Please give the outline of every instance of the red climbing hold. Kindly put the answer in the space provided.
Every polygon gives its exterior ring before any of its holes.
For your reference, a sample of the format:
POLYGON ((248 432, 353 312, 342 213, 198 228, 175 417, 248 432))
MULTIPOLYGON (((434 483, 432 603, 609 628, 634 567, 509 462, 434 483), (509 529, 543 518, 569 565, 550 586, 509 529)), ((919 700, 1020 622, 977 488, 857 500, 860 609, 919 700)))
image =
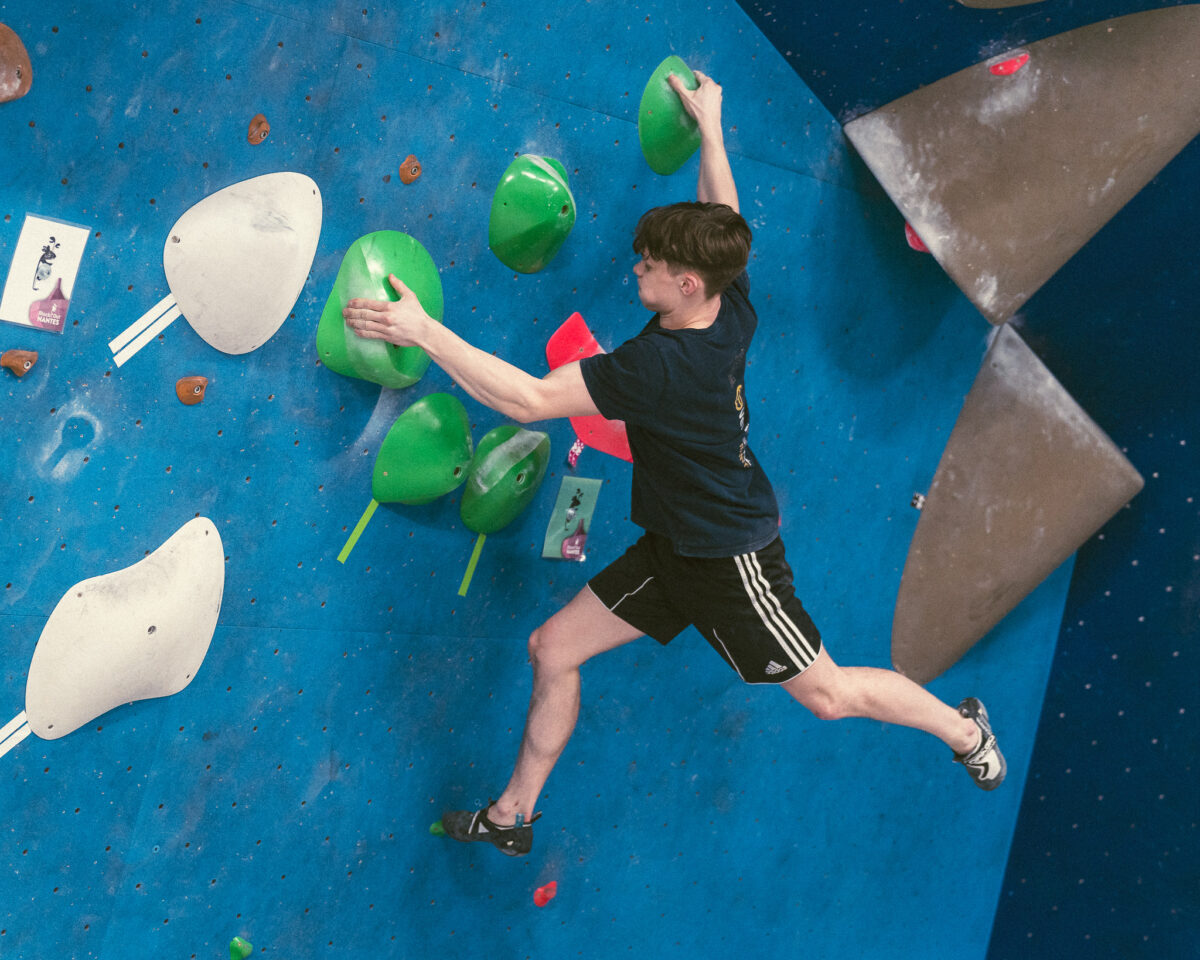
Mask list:
POLYGON ((1027 64, 1030 58, 1028 53, 1022 53, 1014 57, 992 64, 989 68, 990 72, 996 76, 1009 76, 1015 73, 1027 64))
POLYGON ((557 888, 556 880, 536 889, 534 895, 534 902, 539 907, 544 907, 556 896, 557 888))
MULTIPOLYGON (((562 365, 604 352, 592 334, 581 314, 575 312, 551 335, 546 348, 548 364, 552 370, 562 365)), ((580 441, 585 445, 632 463, 632 456, 624 423, 616 420, 606 420, 602 415, 596 415, 568 418, 580 441)))
POLYGON ((905 226, 905 234, 907 242, 911 249, 919 252, 926 253, 930 252, 928 248, 917 234, 915 230, 906 221, 905 226))

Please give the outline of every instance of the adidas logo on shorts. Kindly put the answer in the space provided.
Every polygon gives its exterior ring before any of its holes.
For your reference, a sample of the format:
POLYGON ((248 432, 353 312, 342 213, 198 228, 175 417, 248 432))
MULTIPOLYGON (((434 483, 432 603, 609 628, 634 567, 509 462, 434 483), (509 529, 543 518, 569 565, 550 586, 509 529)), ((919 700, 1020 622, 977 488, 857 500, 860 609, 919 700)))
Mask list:
POLYGON ((786 670, 785 666, 779 664, 772 660, 768 664, 765 671, 767 675, 775 675, 786 670))

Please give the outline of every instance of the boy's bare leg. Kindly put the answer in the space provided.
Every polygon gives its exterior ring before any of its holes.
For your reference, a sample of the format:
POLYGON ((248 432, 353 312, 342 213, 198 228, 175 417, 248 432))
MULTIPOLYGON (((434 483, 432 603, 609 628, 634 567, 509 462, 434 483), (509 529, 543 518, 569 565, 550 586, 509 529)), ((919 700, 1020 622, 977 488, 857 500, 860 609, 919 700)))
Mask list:
POLYGON ((864 717, 923 730, 941 739, 958 755, 967 754, 980 744, 980 730, 974 721, 938 699, 917 683, 893 670, 865 667, 839 667, 823 647, 818 657, 805 671, 782 685, 792 696, 819 717, 825 719, 864 717))
POLYGON ((571 735, 578 715, 581 684, 579 666, 595 655, 615 648, 641 636, 641 632, 610 612, 586 585, 572 600, 531 635, 529 649, 533 672, 533 689, 521 745, 513 774, 506 788, 486 814, 497 825, 512 825, 519 813, 527 822, 533 818, 537 798, 571 735))

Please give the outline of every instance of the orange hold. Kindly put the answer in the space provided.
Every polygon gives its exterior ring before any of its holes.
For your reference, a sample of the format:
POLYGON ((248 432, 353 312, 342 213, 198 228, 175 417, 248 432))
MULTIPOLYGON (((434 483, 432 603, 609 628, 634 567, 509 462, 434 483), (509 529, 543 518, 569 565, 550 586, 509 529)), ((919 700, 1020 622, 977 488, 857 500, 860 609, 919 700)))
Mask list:
POLYGON ((0 22, 0 103, 11 101, 24 96, 31 88, 33 73, 29 55, 18 35, 9 27, 0 22))
POLYGON ((194 405, 199 403, 203 400, 208 382, 207 378, 202 376, 188 376, 180 379, 176 385, 176 394, 180 401, 186 405, 194 405))
POLYGON ((16 349, 9 349, 0 356, 0 365, 9 369, 18 377, 22 377, 37 363, 38 355, 37 351, 28 351, 16 349))
POLYGON ((402 161, 399 170, 399 176, 402 182, 406 184, 411 184, 420 177, 422 171, 421 164, 414 155, 410 154, 402 161))
POLYGON ((556 880, 536 889, 534 895, 534 903, 539 907, 544 907, 556 896, 557 888, 556 880))
POLYGON ((255 145, 260 144, 265 140, 270 131, 270 125, 264 115, 260 113, 254 116, 250 122, 247 139, 250 143, 255 145))

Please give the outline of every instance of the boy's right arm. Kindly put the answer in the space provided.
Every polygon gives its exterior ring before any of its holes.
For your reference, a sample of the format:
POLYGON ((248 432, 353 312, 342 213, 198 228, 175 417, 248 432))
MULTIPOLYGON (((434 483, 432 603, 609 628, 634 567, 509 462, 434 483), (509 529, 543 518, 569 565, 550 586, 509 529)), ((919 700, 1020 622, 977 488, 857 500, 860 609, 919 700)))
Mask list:
POLYGON ((557 417, 591 415, 599 412, 589 394, 578 362, 564 364, 540 379, 472 345, 427 315, 413 292, 394 275, 389 275, 390 282, 400 296, 398 301, 351 300, 343 312, 344 321, 359 338, 381 340, 400 346, 420 346, 473 398, 502 414, 524 423, 557 417))
POLYGON ((700 154, 700 168, 697 190, 697 199, 703 202, 724 203, 739 213, 738 197, 729 161, 724 146, 721 119, 722 88, 709 77, 699 71, 694 71, 700 85, 694 90, 689 90, 675 74, 668 76, 668 83, 680 98, 684 108, 697 123, 701 139, 700 154))

